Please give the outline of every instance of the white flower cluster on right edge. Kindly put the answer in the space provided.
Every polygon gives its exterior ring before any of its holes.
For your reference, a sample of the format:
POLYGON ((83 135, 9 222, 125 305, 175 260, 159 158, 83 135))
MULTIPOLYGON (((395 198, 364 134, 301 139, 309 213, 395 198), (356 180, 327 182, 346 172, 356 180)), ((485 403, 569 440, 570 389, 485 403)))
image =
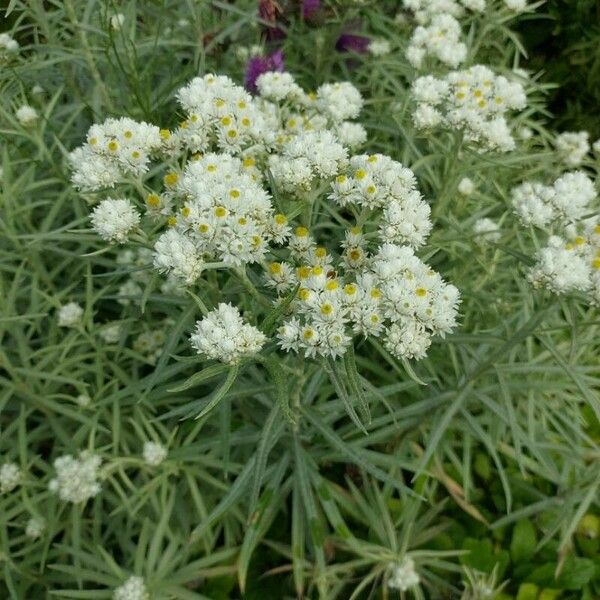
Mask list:
POLYGON ((545 287, 557 294, 580 292, 585 294, 590 304, 600 306, 600 216, 590 216, 598 212, 596 188, 593 181, 582 171, 564 173, 550 186, 534 181, 524 182, 512 190, 512 202, 514 211, 523 224, 546 230, 548 234, 547 244, 537 252, 536 262, 527 275, 535 287, 545 287))

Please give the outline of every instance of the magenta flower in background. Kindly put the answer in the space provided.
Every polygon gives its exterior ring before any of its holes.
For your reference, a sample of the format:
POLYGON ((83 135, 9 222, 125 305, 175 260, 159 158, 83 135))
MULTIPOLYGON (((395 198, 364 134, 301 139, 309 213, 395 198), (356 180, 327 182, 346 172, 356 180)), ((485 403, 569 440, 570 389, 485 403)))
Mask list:
POLYGON ((303 12, 303 18, 308 20, 312 19, 321 8, 321 0, 303 0, 302 4, 303 12))
POLYGON ((336 43, 336 49, 341 52, 353 52, 361 54, 367 53, 369 45, 371 41, 369 37, 356 34, 344 33, 338 39, 336 43))
POLYGON ((250 58, 246 64, 245 79, 245 86, 248 91, 256 93, 256 81, 260 75, 267 72, 274 71, 284 72, 284 59, 283 52, 281 49, 268 56, 258 56, 250 58))

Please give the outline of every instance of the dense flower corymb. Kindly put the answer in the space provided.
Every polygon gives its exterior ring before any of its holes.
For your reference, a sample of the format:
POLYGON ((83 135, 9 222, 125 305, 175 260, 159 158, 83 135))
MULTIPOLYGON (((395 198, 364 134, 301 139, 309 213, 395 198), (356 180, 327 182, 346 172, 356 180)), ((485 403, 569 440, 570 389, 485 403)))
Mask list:
POLYGON ((62 500, 78 504, 84 503, 89 499, 97 495, 100 491, 101 487, 98 481, 98 471, 102 461, 99 456, 84 452, 77 459, 70 455, 61 456, 54 461, 54 466, 57 476, 49 482, 50 491, 57 493, 62 500))

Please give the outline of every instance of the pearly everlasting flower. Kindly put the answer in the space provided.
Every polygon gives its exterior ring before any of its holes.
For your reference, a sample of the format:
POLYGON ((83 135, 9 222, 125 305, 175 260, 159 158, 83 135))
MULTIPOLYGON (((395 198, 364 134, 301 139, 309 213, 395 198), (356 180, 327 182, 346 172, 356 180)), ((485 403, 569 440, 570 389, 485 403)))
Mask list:
POLYGON ((561 134, 556 137, 555 144, 557 150, 561 158, 567 166, 572 167, 578 166, 582 163, 590 149, 589 138, 589 134, 584 130, 579 132, 566 132, 561 134))
POLYGON ((412 587, 417 586, 420 582, 420 577, 415 568, 415 565, 413 559, 409 557, 405 557, 401 562, 390 566, 391 574, 388 580, 388 586, 393 589, 396 589, 402 592, 408 591, 412 587))
POLYGON ((0 64, 7 62, 11 59, 11 57, 17 53, 19 49, 19 43, 7 33, 0 33, 0 64))
POLYGON ((119 342, 121 335, 122 328, 120 323, 112 323, 102 328, 98 333, 102 340, 109 344, 115 344, 119 342))
POLYGON ((34 540, 40 538, 43 534, 46 528, 46 524, 45 520, 39 517, 31 517, 26 525, 25 531, 25 535, 30 538, 34 540))
POLYGON ((81 321, 84 311, 82 307, 75 302, 71 302, 61 307, 57 310, 58 324, 61 327, 68 327, 70 328, 77 327, 81 321))
POLYGON ((114 590, 113 596, 113 600, 150 600, 150 596, 148 592, 143 578, 138 576, 130 576, 123 584, 114 590))
POLYGON ((26 127, 32 126, 38 121, 39 115, 37 111, 32 107, 28 105, 23 105, 15 111, 15 115, 20 124, 26 127))
POLYGON ((317 89, 316 96, 316 105, 319 110, 334 122, 339 122, 356 118, 359 114, 362 108, 364 102, 362 96, 355 86, 348 82, 339 82, 331 84, 323 84, 317 89))
POLYGON ((377 57, 383 56, 390 53, 391 49, 391 45, 389 41, 384 39, 376 39, 370 41, 368 48, 369 53, 377 57))
POLYGON ((595 141, 592 146, 593 151, 597 154, 600 154, 600 139, 599 139, 595 141))
POLYGON ((201 320, 196 323, 196 331, 191 337, 192 346, 196 349, 199 354, 203 354, 210 359, 214 359, 227 363, 236 363, 242 356, 256 354, 261 350, 266 340, 266 336, 255 327, 245 323, 240 314, 238 309, 230 304, 220 303, 218 307, 209 313, 201 320))
POLYGON ((294 102, 301 102, 304 98, 304 92, 296 82, 290 73, 272 70, 266 72, 258 77, 256 81, 256 87, 261 97, 271 101, 280 102, 286 100, 294 102))
POLYGON ((57 493, 61 500, 78 504, 84 503, 99 493, 101 488, 98 478, 98 471, 102 461, 101 457, 83 451, 78 458, 68 455, 61 456, 54 461, 54 466, 57 476, 49 482, 50 491, 57 493))
POLYGON ((91 216, 92 225, 95 231, 105 240, 111 242, 124 243, 127 239, 128 234, 139 225, 141 216, 129 199, 115 199, 109 198, 102 201, 94 210, 91 216))
POLYGON ((79 394, 75 399, 76 404, 81 407, 85 408, 91 405, 92 400, 90 396, 87 394, 79 394))
POLYGON ((505 5, 511 10, 518 12, 524 11, 527 7, 527 0, 504 0, 505 5))
POLYGON ((591 266, 584 256, 579 254, 560 237, 554 236, 548 240, 548 246, 538 252, 536 265, 531 270, 529 274, 530 281, 536 286, 546 286, 555 293, 559 294, 576 291, 587 291, 591 286, 591 266))
POLYGON ((421 68, 426 57, 431 56, 446 65, 455 68, 465 60, 467 52, 467 46, 460 41, 461 29, 459 22, 452 15, 440 13, 433 16, 430 23, 426 26, 418 26, 414 31, 406 52, 407 59, 417 69, 421 68))
POLYGON ((119 31, 122 27, 125 22, 125 17, 122 13, 118 13, 113 15, 112 15, 110 19, 110 24, 111 28, 115 31, 119 31))
POLYGON ((335 132, 337 137, 343 146, 353 149, 365 143, 367 139, 367 133, 365 129, 361 124, 345 121, 336 126, 335 132))
POLYGON ((143 458, 146 464, 150 466, 157 466, 163 462, 166 458, 168 453, 167 449, 159 443, 148 441, 144 443, 143 450, 143 458))
POLYGON ((476 221, 473 226, 473 232, 475 235, 475 242, 479 244, 484 244, 488 242, 497 243, 501 237, 499 225, 494 221, 488 218, 481 218, 476 221))
POLYGON ((20 468, 16 463, 10 462, 5 462, 0 467, 0 493, 5 494, 14 490, 21 482, 23 474, 20 468))
POLYGON ((465 196, 470 196, 475 190, 475 185, 471 179, 467 177, 463 177, 460 181, 457 187, 459 193, 465 196))
POLYGON ((483 150, 488 150, 505 152, 513 149, 515 145, 506 117, 511 111, 523 109, 526 105, 526 97, 522 85, 503 76, 497 76, 488 67, 477 65, 463 71, 452 71, 442 79, 430 75, 419 78, 413 83, 412 92, 416 102, 415 119, 417 127, 424 128, 442 126, 462 132, 467 142, 483 150))

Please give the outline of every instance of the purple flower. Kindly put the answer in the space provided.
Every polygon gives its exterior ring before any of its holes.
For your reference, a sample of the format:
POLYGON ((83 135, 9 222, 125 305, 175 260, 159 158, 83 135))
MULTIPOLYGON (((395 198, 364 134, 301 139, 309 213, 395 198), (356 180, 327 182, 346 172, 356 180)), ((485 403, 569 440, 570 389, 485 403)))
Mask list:
POLYGON ((370 38, 360 35, 347 33, 343 33, 338 39, 336 43, 336 49, 341 52, 352 52, 362 54, 367 53, 370 42, 370 38))
POLYGON ((321 0, 303 0, 302 4, 303 14, 303 18, 307 20, 312 19, 321 8, 321 0))
POLYGON ((282 49, 277 51, 270 55, 264 56, 253 57, 248 60, 245 73, 245 86, 248 91, 255 93, 257 92, 256 83, 258 77, 264 73, 272 71, 284 72, 284 58, 282 49))

